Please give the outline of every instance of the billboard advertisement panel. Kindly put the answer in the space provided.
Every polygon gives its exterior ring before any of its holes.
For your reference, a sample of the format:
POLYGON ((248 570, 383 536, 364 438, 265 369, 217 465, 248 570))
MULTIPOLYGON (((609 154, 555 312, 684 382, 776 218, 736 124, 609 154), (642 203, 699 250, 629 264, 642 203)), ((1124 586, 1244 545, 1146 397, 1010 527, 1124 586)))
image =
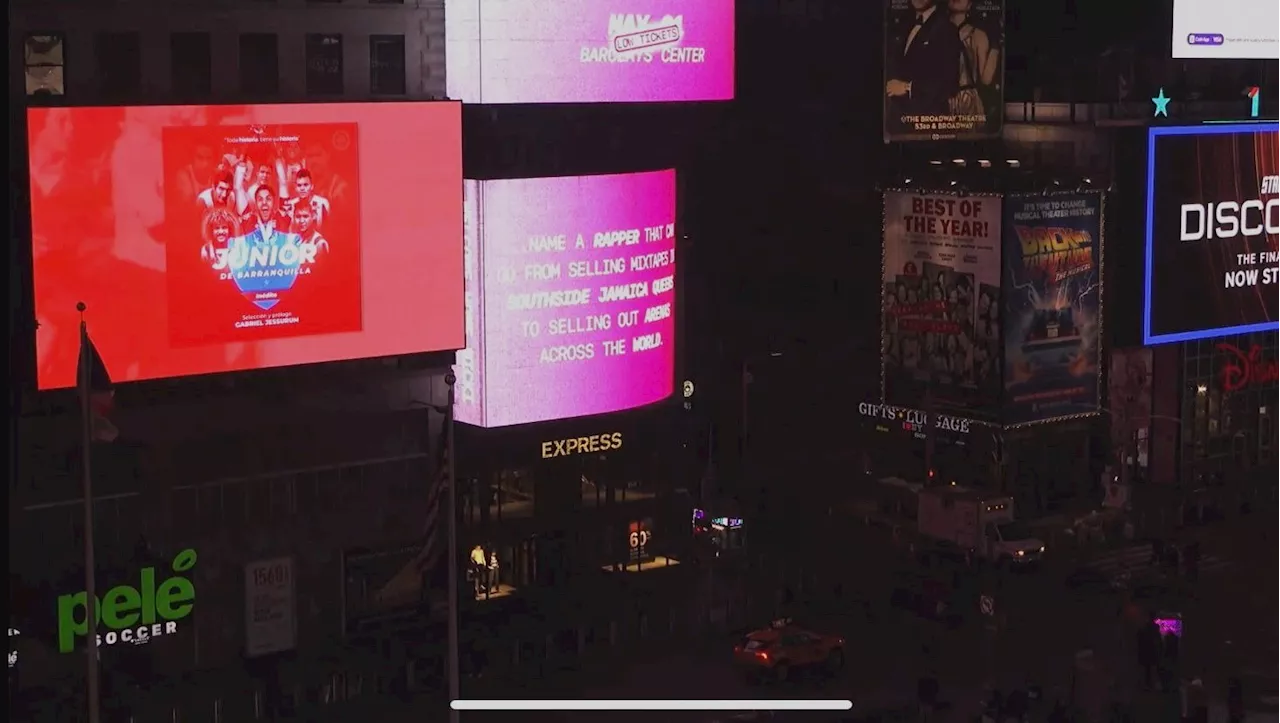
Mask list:
POLYGON ((1276 124, 1247 123, 1182 127, 1153 127, 1148 130, 1147 201, 1143 323, 1144 343, 1149 345, 1277 329, 1280 325, 1276 282, 1280 276, 1280 183, 1276 124))
POLYGON ((614 175, 474 181, 467 181, 467 314, 468 346, 458 357, 457 419, 483 427, 498 427, 620 411, 663 400, 674 391, 676 178, 674 170, 614 175))
POLYGON ((35 108, 28 111, 38 387, 44 389, 74 386, 78 355, 77 302, 85 302, 92 336, 114 381, 133 381, 455 349, 463 345, 461 122, 460 103, 434 103, 35 108))
POLYGON ((1009 426, 1097 412, 1099 403, 1102 194, 1082 193, 1006 197, 1004 229, 1005 305, 1004 401, 1003 422, 1009 426))
POLYGON ((1003 118, 1004 0, 883 0, 888 3, 885 18, 885 58, 884 141, 971 139, 999 136, 1003 118))
POLYGON ((1269 0, 1175 0, 1173 6, 1172 57, 1178 59, 1256 59, 1274 61, 1280 54, 1280 5, 1269 0))
POLYGON ((937 411, 990 420, 997 413, 1000 386, 1000 197, 921 192, 889 191, 884 196, 883 300, 884 322, 883 379, 886 404, 926 409, 926 391, 931 391, 937 411))
POLYGON ((504 104, 716 101, 734 98, 735 0, 630 0, 618 4, 593 0, 548 0, 539 3, 514 0, 450 0, 446 21, 446 85, 449 97, 469 103, 504 104))

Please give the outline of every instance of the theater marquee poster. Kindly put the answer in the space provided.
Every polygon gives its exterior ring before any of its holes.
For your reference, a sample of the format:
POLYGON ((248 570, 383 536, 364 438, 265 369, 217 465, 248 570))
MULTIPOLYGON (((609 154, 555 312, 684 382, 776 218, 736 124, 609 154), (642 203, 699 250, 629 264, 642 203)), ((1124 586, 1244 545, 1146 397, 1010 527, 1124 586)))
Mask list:
POLYGON ((884 141, 973 139, 999 136, 1003 117, 1003 81, 1004 49, 1003 0, 886 0, 885 34, 884 141))
POLYGON ((926 392, 931 391, 936 411, 983 421, 996 421, 1000 391, 999 303, 1000 251, 1000 197, 992 195, 960 195, 952 193, 889 191, 884 195, 883 298, 883 390, 886 404, 926 410, 926 392))
POLYGON ((1097 412, 1099 403, 1102 198, 1100 192, 1006 197, 1004 211, 1005 381, 1004 420, 1005 426, 1024 424, 1097 412))

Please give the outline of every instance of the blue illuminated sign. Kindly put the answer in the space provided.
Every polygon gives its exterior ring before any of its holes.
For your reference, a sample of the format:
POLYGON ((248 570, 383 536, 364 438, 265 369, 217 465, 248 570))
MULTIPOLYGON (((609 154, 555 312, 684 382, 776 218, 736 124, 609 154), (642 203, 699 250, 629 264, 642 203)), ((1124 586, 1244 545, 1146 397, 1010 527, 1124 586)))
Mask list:
MULTIPOLYGON (((1195 169, 1173 169, 1157 168, 1157 139, 1167 136, 1211 136, 1229 134, 1254 134, 1278 130, 1276 121, 1264 122, 1243 122, 1190 126, 1149 127, 1148 132, 1148 146, 1146 198, 1144 283, 1143 306, 1143 337, 1145 346, 1276 330, 1280 325, 1275 319, 1253 323, 1168 332, 1152 329, 1153 305, 1153 271, 1156 262, 1155 237, 1157 194, 1157 174, 1165 176, 1171 173, 1190 173, 1195 169)), ((1162 310, 1172 293, 1163 289, 1177 287, 1180 291, 1186 284, 1172 278, 1162 278, 1162 310)), ((1168 254, 1168 249, 1162 249, 1161 254, 1168 254)), ((1190 272, 1200 269, 1185 269, 1190 272)))

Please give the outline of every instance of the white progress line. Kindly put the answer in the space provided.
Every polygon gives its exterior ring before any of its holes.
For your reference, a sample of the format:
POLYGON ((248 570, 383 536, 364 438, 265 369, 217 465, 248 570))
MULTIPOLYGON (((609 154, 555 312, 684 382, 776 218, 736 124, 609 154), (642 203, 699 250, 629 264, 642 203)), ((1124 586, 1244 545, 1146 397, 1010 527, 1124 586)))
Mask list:
POLYGON ((791 700, 787 699, 763 700, 656 700, 649 699, 623 700, 602 699, 596 700, 464 700, 451 701, 451 709, 462 711, 844 711, 851 710, 853 705, 850 700, 791 700))

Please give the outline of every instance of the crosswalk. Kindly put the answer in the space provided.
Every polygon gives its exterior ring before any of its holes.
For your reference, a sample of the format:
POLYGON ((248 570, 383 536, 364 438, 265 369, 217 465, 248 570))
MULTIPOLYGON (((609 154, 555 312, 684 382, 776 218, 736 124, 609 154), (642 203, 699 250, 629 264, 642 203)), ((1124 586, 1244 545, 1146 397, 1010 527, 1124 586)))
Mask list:
MULTIPOLYGON (((1152 562, 1152 543, 1141 543, 1104 552, 1094 557, 1082 565, 1082 568, 1113 582, 1136 578, 1147 578, 1156 577, 1162 574, 1161 566, 1152 562)), ((1199 563, 1199 571, 1201 575, 1210 574, 1230 567, 1231 561, 1212 554, 1202 554, 1199 563)))

